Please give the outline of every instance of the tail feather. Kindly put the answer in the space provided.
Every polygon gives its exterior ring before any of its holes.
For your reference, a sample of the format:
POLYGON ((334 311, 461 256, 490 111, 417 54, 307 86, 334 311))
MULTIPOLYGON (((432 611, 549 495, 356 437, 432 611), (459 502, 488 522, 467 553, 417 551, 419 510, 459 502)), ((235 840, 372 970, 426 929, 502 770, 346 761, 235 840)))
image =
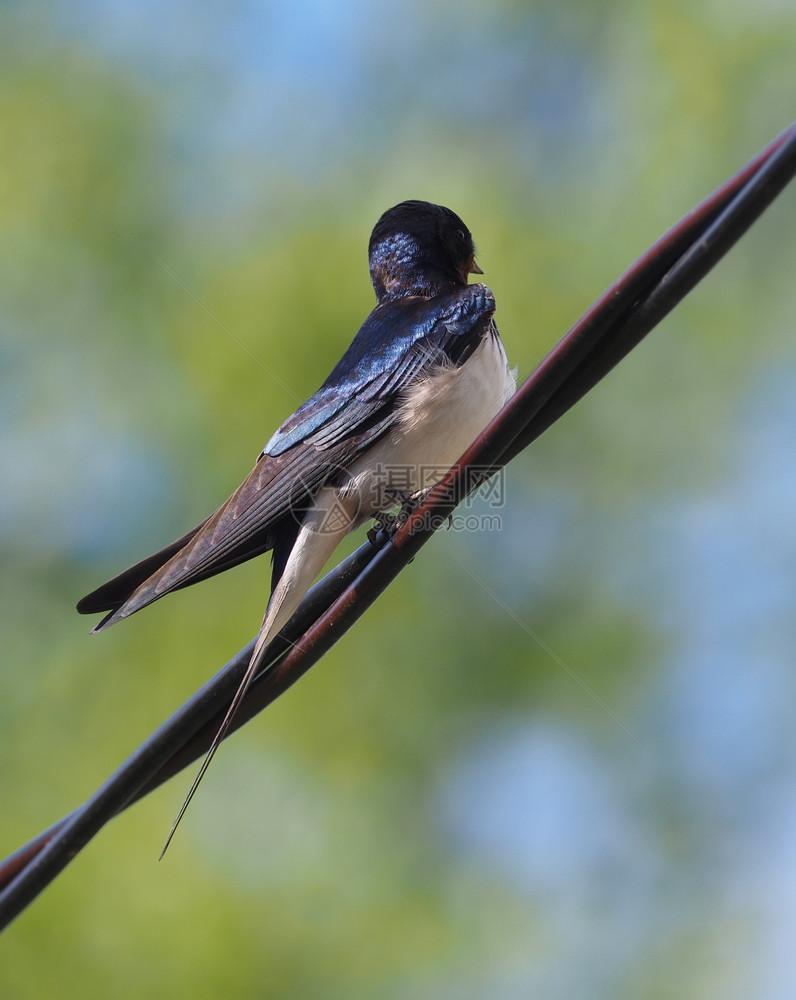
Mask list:
POLYGON ((341 498, 336 488, 325 487, 317 496, 300 529, 284 537, 288 543, 283 548, 277 542, 275 567, 280 573, 269 600, 258 636, 247 668, 223 721, 212 742, 172 826, 161 854, 162 858, 219 746, 229 731, 232 721, 260 667, 265 660, 269 644, 290 619, 325 562, 356 521, 357 497, 341 498), (345 514, 335 530, 323 527, 328 524, 330 512, 339 509, 345 514))
MULTIPOLYGON (((174 551, 173 555, 125 596, 92 630, 92 634, 103 630, 149 605, 164 596, 211 577, 270 550, 274 544, 270 534, 259 544, 230 555, 228 559, 217 563, 189 576, 184 576, 175 582, 164 586, 164 577, 168 575, 171 561, 182 557, 185 546, 174 551)), ((186 544, 190 544, 191 537, 189 536, 186 544)))
POLYGON ((274 589, 268 603, 262 625, 252 652, 249 664, 224 718, 205 755, 198 771, 172 825, 161 852, 160 859, 164 856, 182 819, 218 749, 228 732, 235 716, 264 659, 271 641, 287 623, 297 608, 308 587, 301 588, 303 583, 296 587, 283 576, 274 589))
POLYGON ((167 546, 130 567, 80 600, 77 605, 78 612, 82 614, 90 614, 106 611, 116 611, 135 590, 188 544, 207 522, 205 521, 167 546))

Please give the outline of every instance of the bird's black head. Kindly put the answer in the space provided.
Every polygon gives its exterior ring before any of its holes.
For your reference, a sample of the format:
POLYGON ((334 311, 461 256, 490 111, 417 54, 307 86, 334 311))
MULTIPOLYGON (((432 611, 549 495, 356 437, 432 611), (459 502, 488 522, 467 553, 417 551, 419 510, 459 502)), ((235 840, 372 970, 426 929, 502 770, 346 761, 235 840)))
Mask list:
POLYGON ((379 301, 411 295, 431 296, 467 284, 469 273, 483 273, 475 262, 475 250, 470 232, 459 216, 448 208, 423 201, 412 200, 403 202, 385 212, 374 227, 369 244, 369 255, 371 279, 379 301))

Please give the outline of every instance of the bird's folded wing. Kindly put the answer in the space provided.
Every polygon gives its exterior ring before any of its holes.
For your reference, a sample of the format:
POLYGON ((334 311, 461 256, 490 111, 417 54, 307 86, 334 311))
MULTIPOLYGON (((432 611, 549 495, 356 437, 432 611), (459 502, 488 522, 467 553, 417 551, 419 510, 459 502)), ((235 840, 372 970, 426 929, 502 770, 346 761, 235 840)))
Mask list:
POLYGON ((374 309, 337 365, 318 391, 303 404, 279 428, 266 445, 264 453, 275 457, 302 441, 315 439, 323 447, 367 420, 386 402, 395 402, 398 396, 416 377, 442 363, 462 364, 473 351, 488 328, 495 310, 494 298, 486 286, 477 284, 462 287, 454 292, 428 299, 414 297, 385 302, 374 309))

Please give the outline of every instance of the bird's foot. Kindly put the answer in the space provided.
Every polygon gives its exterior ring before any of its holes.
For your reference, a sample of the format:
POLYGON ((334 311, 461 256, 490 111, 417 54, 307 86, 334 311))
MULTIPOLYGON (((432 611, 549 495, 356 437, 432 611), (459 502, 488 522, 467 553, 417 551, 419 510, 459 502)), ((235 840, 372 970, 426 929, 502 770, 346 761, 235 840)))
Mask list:
POLYGON ((374 545, 378 545, 378 541, 377 537, 380 532, 385 532, 390 539, 393 536, 399 525, 397 523, 397 515, 383 511, 375 516, 373 526, 368 530, 367 535, 368 540, 374 545))
POLYGON ((425 498, 429 490, 419 490, 411 494, 407 492, 393 487, 389 487, 384 492, 396 502, 400 504, 400 509, 398 513, 394 515, 396 529, 408 521, 413 512, 417 509, 425 498))
POLYGON ((373 525, 367 534, 368 540, 373 544, 377 544, 377 533, 384 531, 390 539, 399 528, 403 526, 424 498, 426 491, 419 491, 413 494, 394 487, 387 487, 384 494, 396 505, 400 504, 400 510, 396 512, 382 511, 375 516, 373 525))

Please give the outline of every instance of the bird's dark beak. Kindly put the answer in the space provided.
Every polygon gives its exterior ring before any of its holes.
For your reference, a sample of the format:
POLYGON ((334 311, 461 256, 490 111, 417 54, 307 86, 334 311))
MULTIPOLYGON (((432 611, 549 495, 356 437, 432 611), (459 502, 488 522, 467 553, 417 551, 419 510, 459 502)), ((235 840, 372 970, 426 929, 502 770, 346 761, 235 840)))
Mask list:
POLYGON ((466 283, 469 274, 483 275, 483 271, 476 262, 474 255, 472 255, 464 261, 461 266, 460 271, 466 283))
POLYGON ((482 275, 485 273, 483 271, 477 263, 473 255, 469 260, 467 266, 467 273, 470 273, 478 275, 482 275))

